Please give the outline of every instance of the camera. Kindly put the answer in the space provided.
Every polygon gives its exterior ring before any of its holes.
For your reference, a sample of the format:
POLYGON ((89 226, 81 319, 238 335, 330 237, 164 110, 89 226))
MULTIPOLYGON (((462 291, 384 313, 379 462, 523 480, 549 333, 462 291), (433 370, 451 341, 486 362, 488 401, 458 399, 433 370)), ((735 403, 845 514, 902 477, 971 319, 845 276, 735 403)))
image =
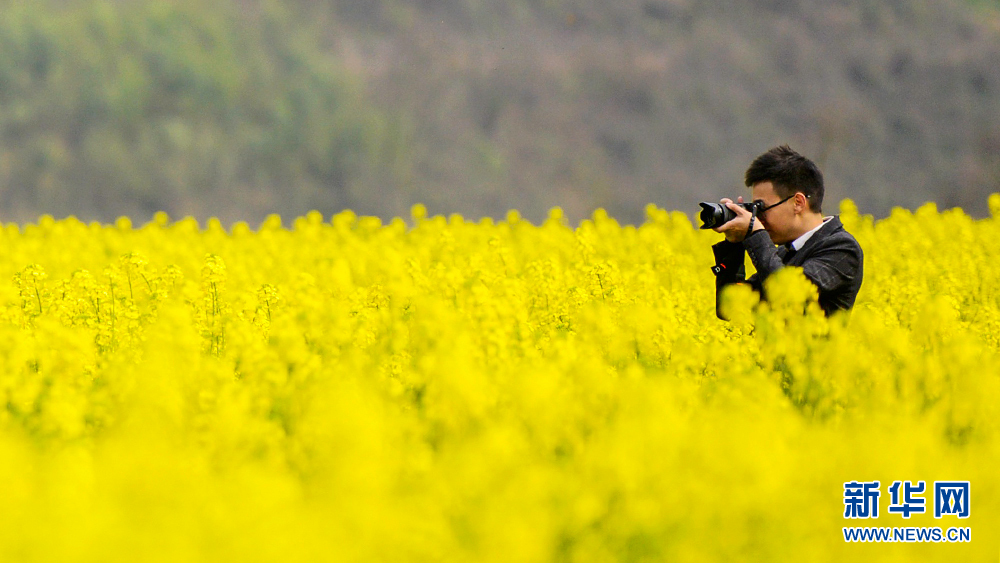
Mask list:
MULTIPOLYGON (((735 218, 736 214, 725 205, 720 203, 700 202, 701 209, 700 214, 700 219, 702 222, 701 229, 713 229, 735 218)), ((756 200, 751 202, 738 203, 735 204, 752 213, 760 214, 764 208, 764 202, 760 200, 756 200)))

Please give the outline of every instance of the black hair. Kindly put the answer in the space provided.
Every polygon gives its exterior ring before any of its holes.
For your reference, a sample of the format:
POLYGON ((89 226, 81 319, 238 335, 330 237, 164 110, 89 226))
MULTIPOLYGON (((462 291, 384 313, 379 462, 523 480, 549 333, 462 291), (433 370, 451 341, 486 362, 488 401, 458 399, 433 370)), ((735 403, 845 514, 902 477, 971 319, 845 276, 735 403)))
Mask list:
POLYGON ((771 149, 754 160, 745 172, 745 186, 750 187, 760 182, 769 181, 773 184, 776 194, 783 199, 801 191, 806 196, 809 207, 813 212, 821 212, 824 190, 822 174, 814 162, 793 150, 787 144, 771 149))

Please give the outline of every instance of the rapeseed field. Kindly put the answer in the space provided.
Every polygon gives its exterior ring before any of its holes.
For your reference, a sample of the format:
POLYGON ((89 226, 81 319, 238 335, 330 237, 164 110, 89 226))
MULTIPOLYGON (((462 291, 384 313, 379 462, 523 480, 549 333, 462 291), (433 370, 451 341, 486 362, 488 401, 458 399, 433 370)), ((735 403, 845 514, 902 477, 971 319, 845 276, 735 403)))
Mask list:
POLYGON ((716 319, 711 246, 721 235, 697 229, 687 215, 650 206, 642 226, 622 226, 601 210, 575 227, 556 209, 538 226, 511 212, 503 222, 431 215, 416 205, 409 221, 312 212, 285 225, 275 215, 256 228, 158 216, 149 224, 87 224, 72 218, 0 226, 0 505, 0 561, 444 561, 549 562, 644 561, 985 561, 997 558, 1000 444, 1000 195, 992 196, 989 219, 974 220, 960 210, 940 211, 931 204, 875 221, 845 200, 839 216, 865 251, 865 280, 853 313, 826 319, 815 302, 815 290, 796 268, 784 269, 770 280, 768 304, 739 287, 725 296, 732 323, 716 319), (971 542, 845 542, 846 526, 969 528, 971 542), (847 519, 845 483, 879 481, 878 518, 847 519), (970 515, 934 515, 934 481, 968 482, 970 515), (893 481, 926 482, 925 511, 907 518, 889 511, 893 481))

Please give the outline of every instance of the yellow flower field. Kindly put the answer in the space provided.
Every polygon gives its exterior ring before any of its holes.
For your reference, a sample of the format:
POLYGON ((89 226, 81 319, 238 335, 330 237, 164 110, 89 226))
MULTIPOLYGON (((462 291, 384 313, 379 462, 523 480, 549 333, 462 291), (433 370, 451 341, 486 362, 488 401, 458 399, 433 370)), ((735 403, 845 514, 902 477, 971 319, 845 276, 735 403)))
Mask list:
POLYGON ((103 225, 42 217, 37 224, 0 226, 0 398, 0 561, 547 561, 993 561, 1000 550, 998 471, 1000 443, 1000 195, 992 196, 990 219, 974 220, 958 210, 940 212, 931 204, 875 222, 845 200, 840 217, 865 251, 865 280, 854 312, 826 320, 815 303, 815 291, 796 268, 783 270, 769 282, 773 301, 753 308, 754 296, 740 287, 726 295, 733 323, 716 319, 711 246, 721 235, 696 229, 687 215, 650 206, 643 226, 621 226, 601 210, 575 228, 554 208, 542 226, 510 213, 504 222, 433 216, 417 205, 410 224, 342 213, 330 218, 314 212, 285 225, 275 216, 257 228, 158 216, 147 225, 103 225), (971 543, 848 543, 841 530, 846 526, 971 528, 971 543), (882 493, 878 519, 845 519, 845 482, 879 480, 882 493), (969 481, 971 515, 933 517, 933 481, 969 481), (927 481, 927 512, 907 518, 887 512, 892 481, 927 481))

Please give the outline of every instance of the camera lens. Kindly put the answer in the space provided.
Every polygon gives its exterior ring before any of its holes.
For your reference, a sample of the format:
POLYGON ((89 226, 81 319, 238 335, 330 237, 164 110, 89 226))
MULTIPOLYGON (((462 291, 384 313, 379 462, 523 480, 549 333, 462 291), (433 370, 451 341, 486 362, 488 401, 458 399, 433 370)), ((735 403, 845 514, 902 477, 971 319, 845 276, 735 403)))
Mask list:
POLYGON ((721 225, 729 221, 735 217, 735 213, 726 206, 718 203, 702 202, 699 205, 701 206, 700 219, 702 222, 701 229, 711 229, 721 225))

